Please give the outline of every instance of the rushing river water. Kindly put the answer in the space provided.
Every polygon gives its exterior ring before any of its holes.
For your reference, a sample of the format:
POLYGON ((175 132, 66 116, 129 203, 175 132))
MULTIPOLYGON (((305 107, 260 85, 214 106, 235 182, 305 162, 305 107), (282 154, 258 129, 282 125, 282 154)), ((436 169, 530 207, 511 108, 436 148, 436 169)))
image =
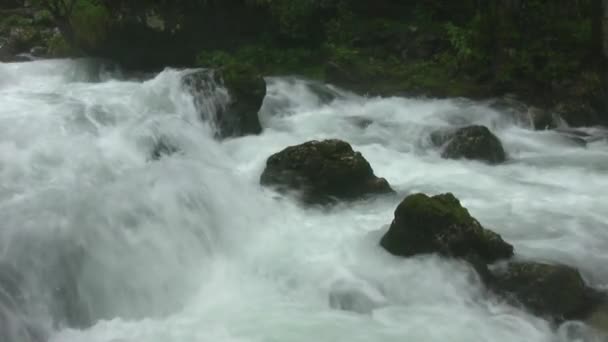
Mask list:
POLYGON ((399 202, 410 192, 454 193, 477 219, 515 246, 517 258, 562 262, 579 268, 589 285, 608 289, 608 143, 601 128, 581 129, 590 135, 586 147, 555 131, 532 131, 521 118, 483 102, 397 98, 364 98, 294 78, 268 79, 268 92, 260 117, 264 131, 261 135, 216 141, 210 124, 202 122, 189 94, 180 83, 184 71, 166 70, 145 80, 122 77, 120 73, 91 61, 54 60, 0 65, 0 342, 208 342, 465 341, 600 341, 574 321, 557 327, 488 295, 467 264, 431 256, 403 259, 389 255, 377 244, 399 202), (368 159, 377 175, 389 181, 398 193, 328 208, 302 208, 295 201, 258 185, 267 157, 289 145, 326 137, 347 140, 368 159), (441 159, 427 137, 434 129, 466 123, 484 124, 498 134, 509 156, 509 162, 495 167, 471 161, 441 159), (180 151, 153 161, 150 154, 159 139, 169 139, 180 151), (350 296, 356 301, 354 311, 339 310, 333 301, 350 296))

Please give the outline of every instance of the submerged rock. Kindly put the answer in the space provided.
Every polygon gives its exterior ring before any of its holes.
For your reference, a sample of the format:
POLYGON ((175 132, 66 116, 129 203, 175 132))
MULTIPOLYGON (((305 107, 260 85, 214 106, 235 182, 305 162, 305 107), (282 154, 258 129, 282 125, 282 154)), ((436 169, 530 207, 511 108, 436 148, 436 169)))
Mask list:
POLYGON ((152 160, 159 160, 165 156, 169 156, 175 153, 179 152, 179 148, 173 143, 166 138, 161 138, 155 141, 151 152, 151 156, 152 160))
POLYGON ((395 210, 394 219, 388 231, 381 239, 381 246, 392 254, 400 256, 411 256, 420 254, 437 253, 444 256, 468 258, 480 258, 485 264, 513 256, 513 246, 507 243, 496 233, 485 228, 473 217, 469 213, 451 193, 443 194, 431 197, 421 193, 407 196, 395 210))
POLYGON ((570 142, 574 144, 582 147, 586 147, 588 143, 588 139, 590 141, 594 138, 589 134, 580 130, 568 128, 558 128, 554 130, 559 133, 559 134, 570 142))
POLYGON ((555 114, 543 109, 532 107, 527 112, 532 128, 536 130, 545 130, 557 128, 560 122, 560 118, 555 114))
POLYGON ((266 93, 266 83, 261 76, 249 73, 242 74, 216 70, 200 70, 183 76, 182 83, 194 98, 195 105, 202 119, 212 121, 212 125, 216 127, 216 134, 218 138, 231 137, 261 133, 262 129, 259 121, 258 114, 266 93))
POLYGON ((513 247, 502 239, 498 234, 484 228, 467 211, 451 193, 431 197, 421 194, 412 195, 403 200, 396 210, 394 219, 387 233, 382 238, 379 244, 392 254, 405 257, 422 254, 435 253, 449 257, 457 257, 471 264, 489 290, 515 305, 520 305, 534 314, 559 322, 566 320, 586 320, 600 329, 607 329, 608 305, 608 295, 592 288, 586 284, 578 270, 568 266, 526 261, 510 261, 490 267, 487 265, 503 259, 507 259, 513 256, 513 247))
POLYGON ((261 185, 274 186, 281 190, 296 190, 301 192, 303 200, 308 203, 327 203, 336 199, 355 199, 370 194, 376 194, 389 193, 393 191, 386 180, 375 175, 370 165, 359 152, 355 152, 349 144, 340 140, 333 139, 320 141, 311 141, 298 145, 289 147, 269 157, 260 179, 261 185))
POLYGON ((487 127, 478 125, 473 125, 449 131, 437 131, 431 134, 431 140, 434 145, 443 147, 442 157, 448 159, 458 159, 462 158, 485 161, 492 164, 500 163, 506 161, 506 154, 500 141, 487 127))
POLYGON ((559 321, 586 318, 592 314, 605 298, 602 294, 586 285, 578 270, 569 266, 532 262, 513 262, 492 271, 492 278, 489 284, 490 288, 499 294, 514 300, 522 305, 533 313, 542 316, 551 318, 559 321))
POLYGON ((329 295, 329 306, 334 309, 354 312, 362 314, 366 314, 370 313, 375 309, 380 307, 386 305, 386 299, 380 290, 364 282, 343 281, 339 281, 332 284, 329 295))

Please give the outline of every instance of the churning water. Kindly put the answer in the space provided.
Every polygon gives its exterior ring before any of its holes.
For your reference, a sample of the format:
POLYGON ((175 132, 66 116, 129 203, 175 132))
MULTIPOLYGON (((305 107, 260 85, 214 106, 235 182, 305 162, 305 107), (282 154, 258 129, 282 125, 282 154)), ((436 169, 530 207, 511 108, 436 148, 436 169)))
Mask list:
POLYGON ((391 221, 394 208, 406 194, 453 192, 485 226, 496 231, 515 246, 517 258, 562 262, 579 268, 591 286, 608 288, 608 144, 605 130, 586 128, 587 147, 555 131, 531 131, 520 117, 489 103, 450 100, 360 97, 314 83, 290 78, 268 79, 268 94, 260 115, 264 134, 217 142, 212 125, 203 121, 180 80, 186 71, 167 70, 146 80, 129 78, 94 61, 55 60, 0 65, 0 342, 212 342, 459 341, 600 341, 580 323, 569 322, 557 327, 488 295, 467 264, 431 256, 398 259, 377 246, 381 235, 391 221), (399 193, 328 208, 306 208, 258 184, 267 157, 289 145, 320 138, 346 139, 369 160, 377 175, 386 178, 399 193), (443 160, 428 139, 428 133, 438 128, 469 123, 485 124, 501 138, 510 158, 506 165, 490 166, 472 161, 443 160), (155 161, 150 155, 160 140, 172 143, 180 151, 155 161))

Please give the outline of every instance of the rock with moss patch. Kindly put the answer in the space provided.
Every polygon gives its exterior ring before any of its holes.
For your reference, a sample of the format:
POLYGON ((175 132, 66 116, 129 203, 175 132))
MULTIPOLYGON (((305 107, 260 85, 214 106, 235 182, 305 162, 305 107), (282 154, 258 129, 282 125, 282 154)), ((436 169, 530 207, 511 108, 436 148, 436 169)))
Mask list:
POLYGON ((399 205, 395 211, 394 219, 388 231, 381 240, 381 245, 392 254, 400 256, 412 256, 422 254, 437 253, 443 256, 468 258, 474 257, 488 263, 513 256, 513 247, 502 239, 500 235, 483 227, 478 221, 469 214, 468 210, 461 205, 458 199, 450 193, 430 197, 421 193, 407 196, 399 205))
POLYGON ((193 96, 196 107, 202 119, 212 121, 216 129, 216 134, 218 138, 241 136, 261 133, 262 129, 259 121, 258 114, 263 102, 266 92, 266 84, 263 78, 255 73, 245 73, 241 74, 236 70, 211 70, 207 69, 189 73, 183 77, 182 83, 193 96))
POLYGON ((436 131, 431 134, 431 140, 433 144, 442 148, 441 157, 448 159, 468 159, 484 161, 493 164, 504 162, 507 158, 501 142, 487 127, 478 125, 472 125, 467 127, 446 131, 436 131))
POLYGON ((297 190, 301 195, 301 199, 307 203, 329 203, 337 199, 355 199, 366 195, 387 193, 394 192, 386 180, 375 175, 370 165, 360 152, 355 152, 349 144, 340 140, 333 139, 320 141, 311 141, 298 145, 289 147, 269 157, 260 180, 262 185, 277 187, 280 191, 297 190))
POLYGON ((231 97, 231 101, 229 106, 223 116, 222 124, 224 133, 229 135, 258 134, 262 131, 258 116, 260 110, 267 91, 264 78, 254 70, 246 68, 226 68, 222 70, 222 77, 231 97))
POLYGON ((569 266, 532 262, 512 262, 492 270, 492 279, 489 285, 496 292, 521 304, 535 314, 553 319, 558 321, 576 319, 584 319, 594 313, 598 305, 605 302, 605 296, 585 283, 578 270, 569 266))

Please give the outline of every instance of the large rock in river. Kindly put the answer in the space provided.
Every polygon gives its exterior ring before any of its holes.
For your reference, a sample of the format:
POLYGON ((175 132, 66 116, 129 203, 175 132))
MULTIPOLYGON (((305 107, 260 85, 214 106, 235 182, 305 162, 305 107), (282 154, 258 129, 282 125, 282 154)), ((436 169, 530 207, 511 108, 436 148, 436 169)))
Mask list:
POLYGON ((261 185, 276 186, 280 190, 296 190, 300 192, 304 201, 310 203, 327 203, 337 199, 355 199, 370 194, 388 193, 393 191, 386 180, 375 175, 369 163, 359 152, 355 152, 349 144, 340 140, 333 139, 320 141, 311 141, 298 145, 288 147, 268 158, 265 169, 261 176, 261 185))
POLYGON ((461 158, 485 161, 492 164, 500 163, 506 161, 506 154, 500 141, 487 127, 478 125, 472 125, 465 127, 448 131, 438 131, 431 134, 431 139, 434 144, 443 148, 442 157, 449 159, 461 159, 461 158))
POLYGON ((400 256, 411 256, 420 254, 437 253, 444 256, 481 259, 485 264, 513 256, 513 247, 502 239, 500 235, 485 228, 474 218, 469 213, 452 194, 448 193, 430 197, 421 193, 407 196, 399 205, 395 211, 394 219, 388 231, 381 240, 381 245, 392 254, 400 256))
POLYGON ((193 72, 185 75, 181 82, 194 98, 195 105, 202 119, 211 121, 216 130, 217 137, 222 138, 256 134, 261 133, 262 129, 259 121, 258 114, 266 94, 266 83, 260 75, 250 72, 239 73, 234 70, 212 70, 208 69, 193 72))
POLYGON ((534 262, 512 262, 492 270, 492 278, 489 283, 489 287, 499 294, 506 296, 518 302, 535 314, 553 319, 558 321, 576 319, 584 319, 594 313, 597 307, 605 302, 606 296, 586 285, 578 270, 569 266, 534 262))

